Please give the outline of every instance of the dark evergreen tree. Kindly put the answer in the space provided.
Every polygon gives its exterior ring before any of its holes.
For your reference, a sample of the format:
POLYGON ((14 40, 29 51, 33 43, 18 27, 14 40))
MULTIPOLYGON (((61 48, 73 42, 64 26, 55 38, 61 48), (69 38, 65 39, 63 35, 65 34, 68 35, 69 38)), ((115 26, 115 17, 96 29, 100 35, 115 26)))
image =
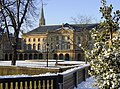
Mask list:
POLYGON ((118 74, 120 73, 120 34, 119 29, 120 15, 120 11, 118 10, 114 12, 111 10, 113 10, 113 6, 112 5, 108 6, 107 7, 106 2, 105 0, 101 0, 102 6, 101 8, 100 6, 100 12, 102 13, 102 17, 103 21, 99 24, 98 28, 96 28, 91 31, 91 35, 94 41, 94 46, 92 50, 93 51, 88 51, 86 52, 86 56, 88 59, 90 63, 91 67, 90 74, 96 78, 98 82, 97 81, 97 86, 101 89, 118 89, 119 85, 119 78, 118 74))

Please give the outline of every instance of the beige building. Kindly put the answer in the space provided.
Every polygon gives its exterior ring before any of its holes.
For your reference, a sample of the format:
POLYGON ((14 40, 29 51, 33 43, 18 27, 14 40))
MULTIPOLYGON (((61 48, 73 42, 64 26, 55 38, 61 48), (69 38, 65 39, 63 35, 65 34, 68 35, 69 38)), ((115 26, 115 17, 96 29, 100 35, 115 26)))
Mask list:
POLYGON ((49 25, 51 26, 46 25, 42 25, 35 29, 27 33, 22 35, 22 41, 23 39, 22 46, 22 50, 26 51, 27 59, 47 59, 47 53, 48 55, 48 59, 52 59, 67 60, 84 60, 83 53, 79 45, 82 44, 82 45, 86 45, 85 40, 90 40, 89 34, 89 30, 96 26, 96 24, 88 24, 86 25, 76 24, 71 25, 67 23, 66 24, 58 25, 49 25), (84 32, 85 28, 86 30, 84 34, 84 32))
POLYGON ((52 59, 67 60, 84 60, 83 53, 83 52, 79 46, 80 44, 85 45, 90 41, 89 30, 93 29, 92 28, 97 26, 97 24, 68 24, 68 23, 60 25, 45 25, 45 20, 44 16, 43 7, 42 7, 40 20, 39 23, 39 27, 27 33, 22 35, 22 41, 23 39, 22 46, 22 50, 24 50, 26 58, 27 59, 47 59, 48 56, 48 59, 52 59))
MULTIPOLYGON (((84 60, 84 57, 83 52, 80 47, 80 45, 89 47, 91 42, 90 39, 89 30, 90 30, 98 25, 96 24, 69 24, 67 23, 59 25, 45 25, 45 21, 43 9, 42 7, 40 22, 39 20, 39 28, 38 26, 35 30, 34 28, 33 30, 23 34, 21 39, 19 39, 18 56, 17 54, 18 60, 32 60, 36 59, 38 60, 51 59, 68 60, 84 60)), ((1 42, 1 46, 0 51, 1 57, 0 59, 5 60, 11 60, 12 58, 12 51, 11 47, 9 45, 4 45, 8 43, 5 42, 8 42, 6 37, 4 36, 2 36, 1 42), (8 46, 10 47, 6 47, 8 46), (6 49, 4 48, 8 48, 6 49), (4 39, 6 40, 3 40, 4 39)))

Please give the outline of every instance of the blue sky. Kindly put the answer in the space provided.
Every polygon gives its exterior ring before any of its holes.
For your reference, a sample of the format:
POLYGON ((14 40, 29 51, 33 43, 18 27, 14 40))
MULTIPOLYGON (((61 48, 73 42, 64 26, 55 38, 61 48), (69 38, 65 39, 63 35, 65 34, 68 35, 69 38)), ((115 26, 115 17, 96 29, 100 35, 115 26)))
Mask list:
MULTIPOLYGON (((90 17, 89 16, 96 19, 96 21, 100 21, 100 19, 101 15, 99 11, 99 7, 101 6, 100 0, 46 0, 45 2, 48 4, 44 6, 44 10, 46 22, 47 25, 59 24, 66 23, 71 23, 71 17, 76 17, 80 15, 86 16, 90 17)), ((114 10, 120 9, 120 0, 107 0, 107 2, 108 6, 111 2, 113 4, 114 10)), ((40 4, 39 6, 41 6, 40 4)))

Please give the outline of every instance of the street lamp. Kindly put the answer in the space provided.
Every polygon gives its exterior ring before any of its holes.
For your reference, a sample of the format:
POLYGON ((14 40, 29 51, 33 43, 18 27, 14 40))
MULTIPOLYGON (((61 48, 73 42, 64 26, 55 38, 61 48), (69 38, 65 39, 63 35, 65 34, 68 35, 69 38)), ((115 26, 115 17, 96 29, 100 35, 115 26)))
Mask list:
POLYGON ((81 44, 77 45, 80 47, 81 47, 81 44))
POLYGON ((0 0, 0 12, 2 9, 2 5, 0 0))
MULTIPOLYGON (((56 56, 56 67, 58 63, 58 56, 56 56)), ((57 51, 59 44, 56 44, 56 53, 57 55, 57 51)))
POLYGON ((47 54, 46 56, 47 58, 46 57, 47 61, 47 68, 48 66, 48 52, 49 44, 47 42, 46 46, 47 50, 47 54))
MULTIPOLYGON (((77 45, 85 52, 85 49, 83 48, 81 44, 77 45)), ((87 58, 85 58, 85 64, 87 64, 87 58)))

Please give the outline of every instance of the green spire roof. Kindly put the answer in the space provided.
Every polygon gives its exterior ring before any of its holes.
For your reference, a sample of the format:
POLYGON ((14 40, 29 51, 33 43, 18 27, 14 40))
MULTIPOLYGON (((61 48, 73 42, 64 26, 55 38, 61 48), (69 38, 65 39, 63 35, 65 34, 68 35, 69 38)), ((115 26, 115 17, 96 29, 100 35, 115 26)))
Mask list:
POLYGON ((45 21, 44 14, 43 6, 42 4, 41 15, 39 23, 39 26, 44 25, 45 25, 45 21))

